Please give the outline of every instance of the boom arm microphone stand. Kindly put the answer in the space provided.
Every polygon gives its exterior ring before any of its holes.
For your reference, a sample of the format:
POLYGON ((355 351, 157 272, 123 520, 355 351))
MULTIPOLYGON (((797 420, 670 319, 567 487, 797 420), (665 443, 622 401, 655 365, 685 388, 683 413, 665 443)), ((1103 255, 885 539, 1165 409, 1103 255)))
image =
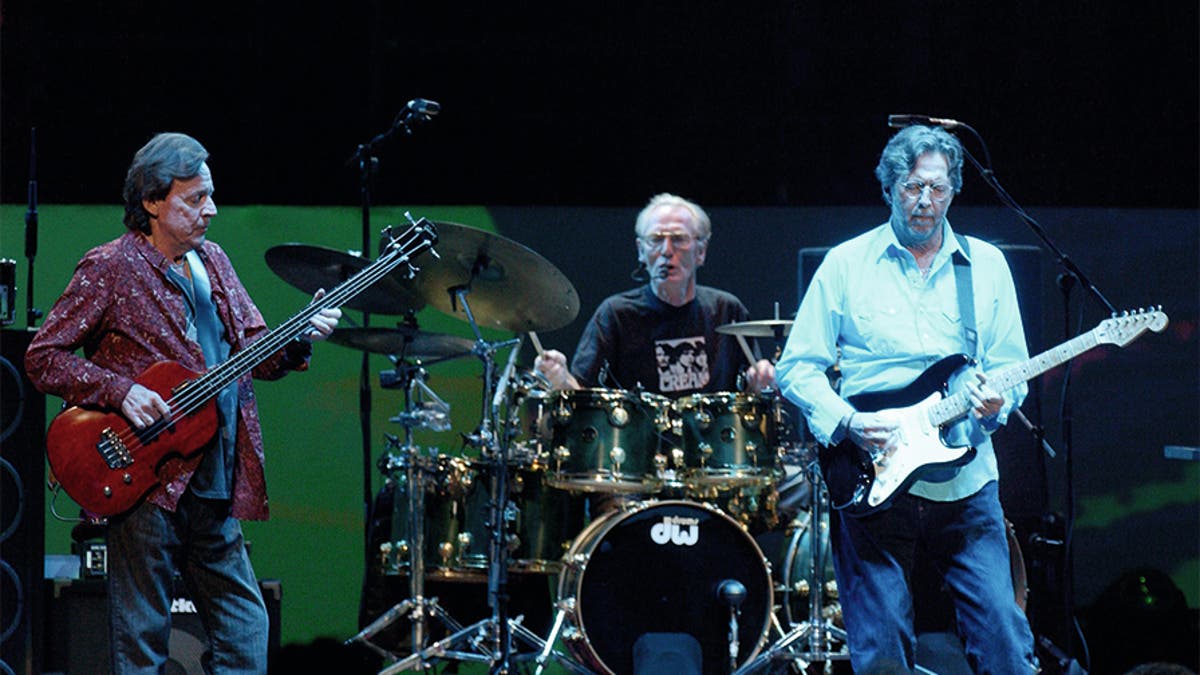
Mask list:
MULTIPOLYGON (((1077 283, 1112 316, 1117 312, 1114 307, 1073 260, 1060 249, 1037 221, 1016 202, 999 183, 991 166, 991 160, 986 144, 979 133, 969 125, 951 120, 938 120, 947 128, 963 128, 970 132, 978 141, 983 149, 986 164, 981 164, 964 146, 964 156, 976 167, 984 181, 996 194, 1002 203, 1017 215, 1055 256, 1059 264, 1065 271, 1058 276, 1058 285, 1063 294, 1066 338, 1072 338, 1070 323, 1070 292, 1077 283)), ((1073 458, 1072 417, 1070 401, 1070 362, 1065 370, 1062 399, 1062 427, 1065 462, 1066 499, 1065 534, 1063 541, 1063 595, 1065 630, 1065 652, 1069 655, 1073 654, 1072 644, 1076 630, 1073 612, 1073 577, 1072 533, 1075 514, 1075 502, 1073 472, 1073 458)))
MULTIPOLYGON (((427 121, 440 112, 440 104, 424 99, 415 99, 407 103, 394 119, 390 128, 357 147, 355 153, 348 159, 347 165, 356 163, 359 173, 361 207, 362 255, 367 256, 371 249, 370 213, 371 201, 371 181, 378 168, 379 160, 374 154, 376 147, 400 131, 405 136, 411 136, 415 127, 427 121)), ((363 496, 364 514, 369 514, 372 498, 372 470, 371 453, 372 439, 370 417, 372 407, 369 366, 369 354, 364 350, 361 361, 359 389, 360 399, 360 418, 363 461, 363 496)), ((370 521, 365 517, 364 550, 369 560, 370 521)), ((363 328, 370 326, 370 314, 364 310, 362 321, 363 328)))

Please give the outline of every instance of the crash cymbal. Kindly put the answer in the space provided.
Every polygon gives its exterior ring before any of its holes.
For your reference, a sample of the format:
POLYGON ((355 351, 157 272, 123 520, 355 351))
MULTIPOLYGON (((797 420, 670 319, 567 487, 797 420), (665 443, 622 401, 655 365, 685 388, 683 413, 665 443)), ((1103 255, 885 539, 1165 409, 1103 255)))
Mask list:
POLYGON ((464 320, 468 318, 455 290, 464 287, 470 289, 465 298, 478 325, 518 332, 555 330, 571 322, 579 312, 579 298, 571 282, 551 263, 531 249, 497 234, 453 223, 437 222, 438 242, 434 248, 438 257, 424 256, 418 265, 420 270, 410 283, 424 302, 446 313, 464 320))
POLYGON ((335 329, 329 339, 332 343, 368 352, 400 356, 413 359, 428 360, 471 353, 475 343, 469 339, 449 335, 423 332, 413 328, 349 327, 335 329))
POLYGON ((717 333, 747 337, 764 338, 771 338, 777 335, 788 336, 793 320, 770 319, 739 322, 722 325, 716 328, 717 333))
MULTIPOLYGON (((271 270, 286 282, 303 291, 311 294, 322 288, 330 290, 367 266, 372 262, 360 256, 325 247, 293 243, 274 246, 265 253, 266 261, 271 270)), ((390 275, 382 278, 345 304, 349 308, 372 313, 389 314, 403 314, 409 310, 417 311, 425 304, 412 288, 406 286, 399 275, 390 275)))

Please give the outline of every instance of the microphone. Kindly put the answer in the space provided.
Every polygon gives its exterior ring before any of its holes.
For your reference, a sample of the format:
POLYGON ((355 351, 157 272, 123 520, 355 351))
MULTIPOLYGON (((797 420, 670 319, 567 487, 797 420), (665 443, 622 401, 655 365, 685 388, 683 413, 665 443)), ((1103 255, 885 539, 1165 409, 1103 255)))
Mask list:
POLYGON ((938 118, 921 115, 907 114, 893 114, 888 116, 887 125, 892 128, 904 128, 909 126, 918 125, 937 126, 949 131, 965 125, 957 120, 946 118, 938 118))
POLYGON ((747 591, 744 585, 735 579, 726 579, 719 584, 716 590, 717 597, 726 603, 732 608, 738 608, 746 598, 747 591))
POLYGON ((735 579, 726 579, 719 583, 716 592, 717 597, 728 605, 730 612, 728 643, 728 651, 730 662, 730 672, 736 671, 737 657, 740 650, 739 643, 739 634, 738 619, 740 615, 740 606, 746 598, 747 591, 744 585, 735 579))
POLYGON ((419 98, 408 101, 405 108, 413 113, 429 117, 437 115, 440 111, 441 107, 439 103, 426 99, 419 98))

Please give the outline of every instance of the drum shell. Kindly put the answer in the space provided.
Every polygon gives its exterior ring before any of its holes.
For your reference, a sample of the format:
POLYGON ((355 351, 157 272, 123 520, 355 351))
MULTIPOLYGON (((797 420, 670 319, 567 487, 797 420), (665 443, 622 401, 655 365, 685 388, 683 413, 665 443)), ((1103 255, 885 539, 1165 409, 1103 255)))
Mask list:
MULTIPOLYGON (((445 455, 416 458, 417 470, 423 473, 425 484, 424 496, 425 552, 423 559, 427 577, 451 580, 478 580, 486 575, 487 561, 487 483, 482 478, 479 464, 473 460, 445 455)), ((375 525, 388 530, 389 536, 374 546, 383 575, 408 574, 411 566, 411 546, 414 540, 410 530, 407 457, 385 484, 377 500, 377 510, 390 507, 390 520, 380 514, 375 525)))
POLYGON ((514 507, 514 517, 509 526, 509 569, 516 572, 557 574, 561 569, 562 560, 575 536, 583 530, 587 514, 587 506, 582 495, 549 487, 546 483, 545 470, 521 466, 511 468, 508 476, 510 499, 514 507))
MULTIPOLYGON (((478 581, 486 578, 489 535, 488 517, 495 473, 492 463, 479 460, 442 456, 436 459, 420 459, 422 463, 435 466, 427 474, 425 497, 425 575, 432 579, 478 581)), ((519 463, 511 463, 506 477, 510 506, 505 528, 509 559, 508 569, 513 572, 556 573, 561 567, 561 560, 574 537, 583 529, 588 508, 581 495, 546 487, 544 470, 519 463)), ((408 574, 410 569, 409 548, 413 539, 409 530, 409 504, 406 472, 400 471, 389 479, 376 498, 371 543, 380 572, 385 575, 408 574)))
POLYGON ((829 513, 822 511, 819 525, 814 529, 812 511, 804 511, 789 523, 781 539, 777 539, 768 547, 766 536, 757 540, 768 552, 775 574, 777 611, 781 611, 785 626, 793 627, 810 619, 811 594, 820 582, 822 595, 821 602, 824 618, 831 618, 840 626, 840 609, 830 541, 829 513), (818 542, 819 548, 814 559, 812 546, 818 542), (821 579, 818 583, 815 566, 820 570, 821 579))
POLYGON ((681 429, 684 468, 676 472, 684 484, 690 487, 751 485, 768 483, 774 479, 780 465, 780 451, 775 414, 775 399, 771 396, 730 392, 689 395, 675 401, 672 405, 681 429))
POLYGON ((738 580, 748 591, 740 608, 738 665, 745 664, 757 654, 766 641, 772 609, 771 568, 753 540, 739 525, 715 508, 690 501, 648 501, 605 514, 591 523, 573 542, 557 589, 561 603, 571 608, 569 618, 574 631, 567 644, 576 657, 601 673, 633 673, 632 654, 634 641, 644 633, 690 633, 702 647, 705 672, 724 673, 729 671, 728 640, 730 609, 718 596, 717 589, 724 580, 738 580), (674 524, 683 531, 695 522, 696 544, 659 543, 671 525, 668 519, 682 519, 674 524))
POLYGON ((525 404, 529 418, 536 414, 538 422, 525 433, 535 435, 539 460, 548 467, 547 482, 553 487, 584 492, 653 494, 662 488, 656 458, 674 445, 669 399, 651 394, 602 389, 553 392, 541 398, 530 397, 525 404))

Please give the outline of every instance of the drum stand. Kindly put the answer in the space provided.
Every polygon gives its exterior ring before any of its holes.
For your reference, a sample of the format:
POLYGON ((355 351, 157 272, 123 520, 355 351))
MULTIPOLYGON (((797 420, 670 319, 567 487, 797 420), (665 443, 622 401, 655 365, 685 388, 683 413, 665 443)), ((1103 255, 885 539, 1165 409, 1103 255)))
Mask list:
MULTIPOLYGON (((405 393, 405 410, 390 421, 399 421, 406 431, 402 458, 400 462, 405 469, 409 520, 409 552, 410 596, 387 611, 344 644, 358 642, 387 659, 395 659, 396 655, 370 642, 370 638, 407 614, 412 622, 411 652, 414 656, 423 652, 428 633, 428 616, 435 616, 452 631, 461 630, 461 625, 439 606, 436 598, 425 598, 424 591, 425 516, 424 511, 427 470, 412 439, 413 428, 422 428, 441 431, 449 429, 449 405, 442 400, 425 383, 425 370, 421 365, 407 364, 398 359, 397 368, 405 393)), ((405 664, 424 670, 426 665, 422 659, 415 664, 405 664)))
MULTIPOLYGON (((416 668, 424 668, 427 658, 442 658, 489 663, 492 675, 506 675, 515 671, 512 664, 512 639, 514 635, 536 649, 543 649, 547 645, 536 634, 521 625, 522 617, 510 619, 507 614, 508 540, 506 534, 506 523, 513 515, 509 506, 507 482, 509 435, 506 431, 497 437, 495 427, 522 340, 517 338, 499 342, 489 342, 483 339, 465 296, 471 291, 468 284, 450 289, 461 305, 476 336, 474 352, 484 363, 483 405, 480 425, 476 433, 467 437, 468 443, 480 448, 482 454, 495 468, 490 486, 488 600, 493 616, 466 627, 446 622, 455 631, 449 636, 413 653, 408 657, 380 671, 377 675, 387 675, 416 668), (493 391, 495 367, 494 355, 498 349, 514 345, 503 373, 493 391), (474 652, 449 651, 464 640, 474 652)), ((415 562, 412 566, 414 579, 418 578, 415 562)), ((442 613, 438 613, 445 622, 448 618, 442 613)), ((556 658, 566 659, 561 654, 555 653, 556 658)))
POLYGON ((804 668, 816 663, 825 663, 828 668, 834 660, 846 660, 850 659, 846 631, 833 625, 831 619, 825 616, 824 599, 825 577, 820 528, 828 498, 816 459, 812 459, 806 463, 811 487, 810 494, 810 530, 813 539, 809 548, 809 570, 811 582, 809 594, 809 609, 808 620, 798 624, 754 660, 736 671, 736 675, 742 675, 754 672, 775 660, 787 660, 794 661, 804 668), (841 642, 841 648, 830 650, 834 641, 841 642))

